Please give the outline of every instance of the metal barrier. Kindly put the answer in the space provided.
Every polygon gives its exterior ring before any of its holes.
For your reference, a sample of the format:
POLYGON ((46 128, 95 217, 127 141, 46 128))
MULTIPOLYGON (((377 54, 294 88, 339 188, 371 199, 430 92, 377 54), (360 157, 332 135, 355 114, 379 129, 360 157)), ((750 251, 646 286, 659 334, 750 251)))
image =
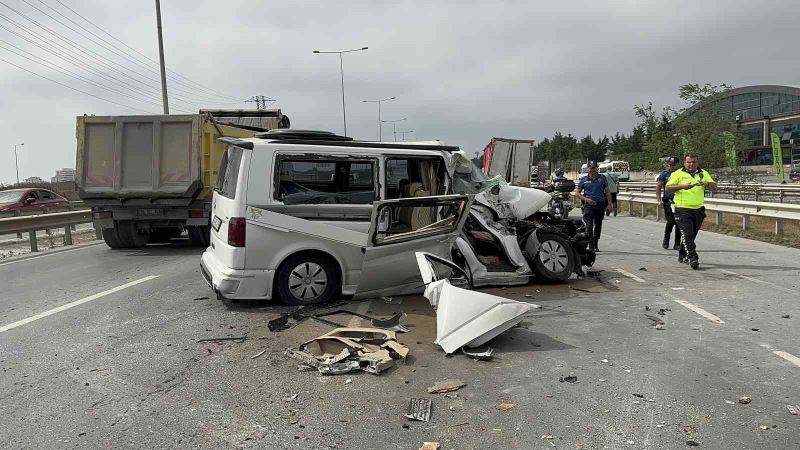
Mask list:
MULTIPOLYGON (((784 203, 788 198, 795 202, 800 202, 800 185, 784 184, 764 184, 752 183, 735 185, 724 183, 719 183, 716 192, 710 192, 709 198, 714 198, 724 194, 735 200, 741 198, 761 201, 768 198, 772 198, 776 199, 778 203, 784 203)), ((655 180, 652 182, 619 182, 619 188, 620 192, 655 192, 656 186, 655 180)))
MULTIPOLYGON (((715 223, 718 225, 722 223, 722 213, 729 213, 742 215, 742 229, 746 230, 750 225, 750 217, 754 216, 770 218, 775 220, 774 231, 776 235, 783 234, 784 220, 791 220, 800 221, 800 205, 782 203, 750 201, 714 198, 706 198, 704 202, 706 210, 715 213, 715 223)), ((629 212, 633 210, 633 203, 641 203, 641 216, 645 217, 645 208, 648 203, 657 205, 657 201, 652 193, 642 192, 619 192, 617 198, 619 202, 628 201, 629 212)), ((656 208, 656 219, 660 220, 661 208, 656 208)))
POLYGON ((31 251, 36 253, 38 250, 36 231, 39 230, 63 227, 65 231, 64 240, 64 245, 72 245, 72 230, 70 226, 85 223, 92 222, 92 212, 89 210, 82 210, 33 215, 27 215, 15 217, 0 218, 0 235, 28 232, 29 234, 31 251))

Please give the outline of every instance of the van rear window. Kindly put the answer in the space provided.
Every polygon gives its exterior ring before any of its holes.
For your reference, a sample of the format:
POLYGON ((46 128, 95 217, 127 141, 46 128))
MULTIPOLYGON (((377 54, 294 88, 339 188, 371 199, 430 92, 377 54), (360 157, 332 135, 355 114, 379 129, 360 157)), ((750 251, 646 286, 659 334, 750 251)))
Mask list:
POLYGON ((311 159, 279 158, 275 196, 287 205, 304 204, 370 204, 378 198, 375 180, 375 164, 373 160, 354 161, 311 159))
POLYGON ((232 199, 236 196, 238 177, 240 167, 243 153, 243 149, 235 146, 228 146, 226 151, 221 160, 219 174, 216 187, 217 192, 226 197, 232 199))

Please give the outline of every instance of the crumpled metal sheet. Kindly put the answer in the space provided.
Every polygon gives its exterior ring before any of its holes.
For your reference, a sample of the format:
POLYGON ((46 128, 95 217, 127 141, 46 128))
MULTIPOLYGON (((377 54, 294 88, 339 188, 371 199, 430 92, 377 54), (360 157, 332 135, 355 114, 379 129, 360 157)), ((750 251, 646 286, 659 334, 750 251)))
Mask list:
POLYGON ((287 349, 285 355, 309 366, 317 368, 321 374, 342 374, 357 370, 378 374, 393 366, 398 359, 405 359, 409 352, 407 347, 396 341, 396 332, 377 328, 337 328, 323 335, 304 343, 297 350, 287 349))
POLYGON ((404 416, 412 420, 428 422, 430 420, 431 414, 432 404, 431 400, 422 398, 412 398, 408 400, 407 406, 407 410, 404 416))

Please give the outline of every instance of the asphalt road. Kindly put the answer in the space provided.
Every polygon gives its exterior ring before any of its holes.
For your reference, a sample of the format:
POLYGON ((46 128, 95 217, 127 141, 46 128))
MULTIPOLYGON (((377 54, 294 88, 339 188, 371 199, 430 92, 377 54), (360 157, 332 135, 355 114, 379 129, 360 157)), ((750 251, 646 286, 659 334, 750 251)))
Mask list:
MULTIPOLYGON (((3 448, 209 448, 419 448, 423 441, 438 441, 446 448, 684 448, 690 440, 703 448, 800 448, 800 416, 791 415, 786 405, 800 405, 800 309, 797 302, 800 279, 800 250, 703 232, 698 239, 702 268, 697 272, 677 263, 675 253, 660 249, 661 223, 620 216, 607 221, 596 267, 600 275, 559 285, 530 285, 523 288, 489 289, 491 293, 543 305, 528 320, 494 340, 495 360, 478 362, 459 355, 447 357, 434 345, 435 313, 421 296, 403 297, 401 306, 378 301, 352 303, 349 307, 380 316, 403 309, 411 332, 399 337, 412 350, 408 361, 378 376, 362 373, 334 376, 302 371, 281 352, 331 329, 309 321, 277 334, 267 331, 266 321, 288 308, 267 303, 231 304, 214 299, 198 272, 199 250, 180 243, 131 251, 112 251, 101 244, 0 262, 0 418, 0 440, 3 448), (430 422, 408 422, 403 416, 407 398, 432 398, 434 405, 430 422), (452 397, 427 394, 425 388, 446 378, 460 378, 468 383, 452 397), (198 338, 248 336, 244 342, 197 343, 198 338), (508 412, 495 409, 501 401, 515 404, 508 412), (657 330, 648 315, 664 321, 664 330, 657 330), (569 374, 577 377, 577 383, 558 382, 569 374), (753 398, 747 405, 737 402, 744 395, 753 398)), ((334 320, 360 326, 345 315, 334 320)))

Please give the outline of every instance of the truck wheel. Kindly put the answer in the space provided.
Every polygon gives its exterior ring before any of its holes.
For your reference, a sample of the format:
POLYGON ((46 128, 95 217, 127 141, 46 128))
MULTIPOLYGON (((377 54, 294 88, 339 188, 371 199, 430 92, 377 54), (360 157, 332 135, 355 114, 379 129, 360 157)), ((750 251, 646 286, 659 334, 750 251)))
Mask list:
POLYGON ((551 281, 564 281, 568 279, 573 271, 575 263, 575 256, 567 240, 556 234, 550 233, 543 233, 538 236, 540 247, 538 253, 534 256, 533 267, 535 273, 542 278, 551 281))
POLYGON ((102 235, 105 242, 110 248, 115 249, 119 249, 124 247, 122 243, 117 234, 116 228, 102 228, 102 235))
POLYGON ((149 231, 140 231, 136 226, 135 221, 120 221, 118 225, 117 232, 121 242, 126 247, 137 248, 145 246, 149 240, 149 231))
POLYGON ((305 305, 330 302, 340 292, 339 274, 336 265, 330 259, 315 255, 307 255, 299 254, 289 258, 282 264, 277 274, 277 289, 281 299, 285 303, 293 305, 305 305))
POLYGON ((187 233, 193 246, 208 247, 210 244, 210 226, 187 226, 187 233))

